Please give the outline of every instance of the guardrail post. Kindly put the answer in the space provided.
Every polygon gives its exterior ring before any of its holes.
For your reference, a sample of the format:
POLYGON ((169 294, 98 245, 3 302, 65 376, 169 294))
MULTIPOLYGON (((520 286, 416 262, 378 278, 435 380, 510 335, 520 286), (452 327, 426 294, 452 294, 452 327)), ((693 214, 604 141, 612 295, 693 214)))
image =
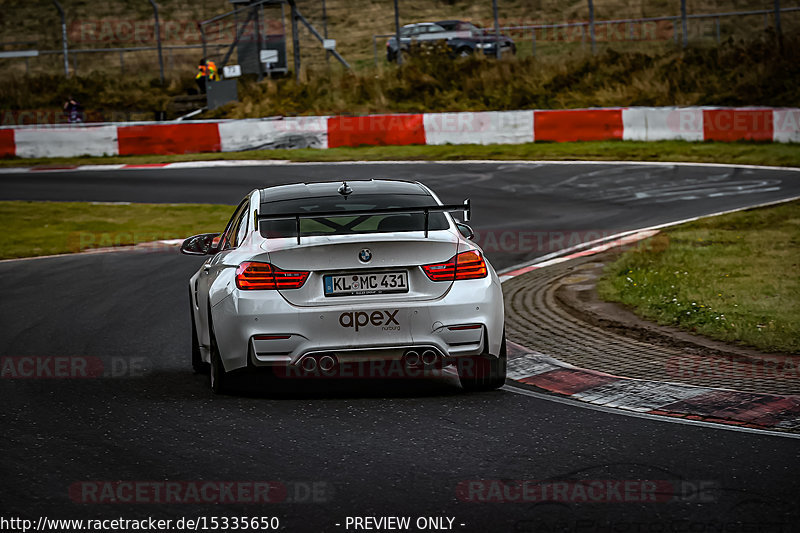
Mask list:
POLYGON ((688 26, 686 8, 686 0, 681 0, 681 13, 682 35, 682 47, 685 48, 688 46, 688 26))
POLYGON ((400 34, 399 15, 398 0, 394 0, 395 35, 397 51, 396 52, 396 60, 398 65, 402 65, 403 61, 402 55, 400 34))
POLYGON ((592 54, 596 54, 596 39, 595 26, 594 11, 593 0, 588 0, 589 14, 590 35, 591 43, 592 54))
POLYGON ((201 39, 202 43, 202 55, 204 59, 208 57, 207 50, 207 41, 205 33, 204 26, 202 22, 198 22, 197 25, 201 39))
MULTIPOLYGON (((252 18, 253 22, 255 37, 257 45, 256 47, 258 54, 258 80, 259 82, 263 80, 265 64, 261 60, 260 56, 262 48, 261 25, 261 20, 259 8, 254 6, 248 19, 252 18)), ((227 63, 227 61, 232 50, 232 47, 231 49, 224 59, 223 64, 227 63)), ((268 76, 269 74, 271 78, 269 62, 266 65, 268 76)))
POLYGON ((378 63, 377 46, 376 41, 377 43, 376 37, 374 34, 372 37, 373 50, 374 60, 374 64, 376 68, 378 67, 378 63))
POLYGON ((121 75, 124 75, 124 52, 122 51, 119 52, 120 66, 121 75))
MULTIPOLYGON (((323 34, 325 39, 328 40, 327 16, 326 5, 326 1, 322 0, 322 7, 323 29, 323 34)), ((329 50, 325 50, 325 54, 326 62, 329 66, 330 62, 330 55, 331 55, 329 50)))
POLYGON ((778 41, 779 47, 782 51, 783 48, 782 35, 781 21, 780 8, 780 0, 774 0, 775 29, 778 41))
POLYGON ((716 31, 716 41, 718 45, 721 44, 721 29, 720 18, 716 17, 715 21, 716 31))
POLYGON ((159 64, 159 69, 161 85, 163 86, 165 82, 162 49, 162 45, 160 33, 160 29, 159 14, 158 7, 154 0, 149 0, 154 12, 155 32, 156 39, 157 43, 159 64))
POLYGON ((68 48, 66 22, 65 17, 65 13, 63 8, 58 0, 52 0, 58 11, 61 19, 62 37, 63 58, 64 68, 65 77, 69 77, 68 48))
POLYGON ((289 0, 292 32, 293 52, 295 75, 296 80, 299 81, 300 77, 301 60, 300 59, 300 49, 298 27, 298 17, 297 8, 294 0, 289 0))
POLYGON ((536 55, 536 27, 532 28, 532 54, 535 58, 536 55))
POLYGON ((495 54, 497 59, 500 59, 502 54, 500 43, 500 35, 498 13, 497 0, 492 0, 493 6, 494 27, 496 43, 495 44, 495 54))

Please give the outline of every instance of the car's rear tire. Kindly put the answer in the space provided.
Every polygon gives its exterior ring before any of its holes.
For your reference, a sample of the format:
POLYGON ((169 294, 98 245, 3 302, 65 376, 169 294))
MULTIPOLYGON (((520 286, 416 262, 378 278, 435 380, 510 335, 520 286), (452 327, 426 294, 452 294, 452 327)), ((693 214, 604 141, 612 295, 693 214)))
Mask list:
POLYGON ((210 343, 211 348, 209 380, 210 388, 214 394, 225 394, 228 390, 228 375, 224 368, 215 338, 212 330, 210 343))
POLYGON ((497 357, 487 356, 480 356, 469 358, 466 364, 459 365, 458 369, 460 382, 463 388, 468 391, 488 391, 497 389, 503 386, 505 382, 507 373, 507 353, 505 333, 504 331, 499 354, 497 357))
POLYGON ((214 394, 223 394, 229 391, 229 376, 225 369, 223 364, 214 332, 211 311, 209 306, 208 317, 209 328, 210 360, 209 385, 214 394))
POLYGON ((195 373, 204 374, 209 372, 210 366, 209 364, 204 362, 202 359, 195 321, 194 314, 194 309, 191 290, 189 295, 190 303, 190 317, 192 329, 191 331, 192 349, 191 360, 193 369, 195 373))

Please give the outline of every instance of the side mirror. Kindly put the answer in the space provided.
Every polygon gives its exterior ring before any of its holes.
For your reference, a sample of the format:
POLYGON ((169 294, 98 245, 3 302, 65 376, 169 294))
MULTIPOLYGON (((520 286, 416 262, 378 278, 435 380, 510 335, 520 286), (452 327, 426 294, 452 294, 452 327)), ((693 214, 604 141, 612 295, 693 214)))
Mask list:
POLYGON ((470 226, 464 223, 456 222, 456 225, 460 233, 466 238, 472 240, 474 237, 474 232, 470 226))
POLYGON ((209 233, 191 236, 184 241, 180 248, 180 252, 187 255, 206 255, 215 254, 218 250, 220 233, 209 233))

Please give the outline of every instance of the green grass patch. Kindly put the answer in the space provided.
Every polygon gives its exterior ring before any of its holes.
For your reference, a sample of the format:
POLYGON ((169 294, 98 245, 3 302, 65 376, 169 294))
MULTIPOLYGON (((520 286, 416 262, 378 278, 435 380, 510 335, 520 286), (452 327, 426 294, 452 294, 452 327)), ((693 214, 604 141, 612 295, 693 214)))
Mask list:
POLYGON ((180 238, 204 232, 218 232, 223 230, 232 213, 232 207, 224 205, 184 204, 120 204, 73 202, 42 202, 6 201, 0 203, 0 224, 4 229, 0 242, 0 259, 72 253, 94 248, 129 245, 149 241, 180 238))
POLYGON ((752 346, 762 350, 800 353, 800 211, 800 202, 796 201, 772 207, 755 209, 705 219, 681 225, 663 232, 628 251, 607 267, 597 287, 600 297, 629 306, 642 317, 721 340, 752 346))
POLYGON ((595 160, 668 161, 785 166, 800 166, 800 147, 796 144, 741 142, 732 143, 671 141, 647 142, 625 141, 599 141, 593 142, 549 143, 531 143, 515 145, 378 146, 346 147, 326 149, 265 150, 223 153, 188 154, 171 156, 155 155, 104 157, 54 158, 24 159, 20 158, 0 159, 0 167, 94 164, 139 164, 186 161, 246 160, 287 160, 299 162, 407 160, 552 160, 556 161, 595 160))

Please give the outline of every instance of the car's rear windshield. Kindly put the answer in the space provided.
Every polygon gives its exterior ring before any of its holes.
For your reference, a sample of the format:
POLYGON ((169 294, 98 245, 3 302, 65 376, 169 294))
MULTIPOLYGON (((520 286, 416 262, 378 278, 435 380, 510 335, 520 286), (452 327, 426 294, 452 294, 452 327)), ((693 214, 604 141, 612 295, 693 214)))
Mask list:
MULTIPOLYGON (((399 194, 391 195, 382 194, 366 195, 362 194, 345 199, 342 195, 265 202, 260 205, 259 214, 284 214, 341 211, 343 215, 300 219, 300 236, 307 236, 362 234, 386 232, 424 231, 424 217, 423 213, 401 214, 347 216, 347 212, 406 207, 433 207, 438 205, 432 197, 425 195, 399 194)), ((260 226, 260 234, 266 238, 296 237, 296 220, 263 220, 260 226)), ((429 213, 428 230, 443 230, 448 228, 449 224, 445 215, 440 213, 429 213)))

